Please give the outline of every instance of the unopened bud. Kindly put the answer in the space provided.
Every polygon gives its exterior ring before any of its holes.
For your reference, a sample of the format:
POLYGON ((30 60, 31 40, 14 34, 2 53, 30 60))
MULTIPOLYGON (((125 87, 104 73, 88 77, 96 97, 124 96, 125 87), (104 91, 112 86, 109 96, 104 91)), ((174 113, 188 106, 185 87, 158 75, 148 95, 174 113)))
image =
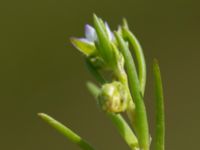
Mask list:
POLYGON ((98 97, 99 101, 99 103, 101 107, 104 111, 117 113, 125 111, 127 107, 128 103, 128 91, 127 93, 126 89, 122 83, 114 81, 116 82, 108 83, 103 85, 100 93, 98 97))

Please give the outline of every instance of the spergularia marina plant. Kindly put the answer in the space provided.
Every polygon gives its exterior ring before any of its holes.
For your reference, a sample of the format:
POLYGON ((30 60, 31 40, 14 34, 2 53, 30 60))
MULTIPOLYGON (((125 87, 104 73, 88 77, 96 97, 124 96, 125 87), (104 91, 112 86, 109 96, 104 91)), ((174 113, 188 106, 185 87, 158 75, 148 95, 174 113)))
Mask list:
MULTIPOLYGON (((122 26, 121 24, 116 31, 112 31, 107 23, 95 15, 94 15, 94 26, 89 25, 85 25, 85 36, 82 38, 71 38, 71 41, 74 47, 80 51, 85 59, 85 63, 92 76, 97 80, 97 84, 90 82, 87 83, 87 87, 89 91, 94 97, 98 106, 110 119, 123 139, 127 144, 131 150, 150 150, 151 138, 154 143, 154 150, 164 150, 165 125, 164 124, 164 108, 162 84, 159 67, 157 62, 155 59, 153 65, 153 70, 155 90, 156 115, 155 130, 155 137, 151 137, 149 130, 149 126, 146 109, 144 102, 144 96, 146 81, 146 69, 145 60, 142 48, 134 34, 129 29, 127 21, 124 18, 122 26), (124 115, 127 115, 127 120, 124 119, 124 115)), ((96 149, 85 140, 65 126, 51 117, 43 113, 39 113, 39 116, 70 140, 84 150, 94 150, 96 149)))

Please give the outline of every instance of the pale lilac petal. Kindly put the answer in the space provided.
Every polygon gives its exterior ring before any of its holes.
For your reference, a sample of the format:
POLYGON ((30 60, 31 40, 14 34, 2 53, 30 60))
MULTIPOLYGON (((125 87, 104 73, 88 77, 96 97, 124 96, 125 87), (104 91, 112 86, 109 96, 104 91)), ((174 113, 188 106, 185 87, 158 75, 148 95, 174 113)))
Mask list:
POLYGON ((97 41, 97 35, 95 29, 91 26, 87 24, 85 26, 85 36, 88 41, 93 42, 97 41))
POLYGON ((112 41, 114 40, 114 36, 110 29, 110 28, 107 22, 105 22, 105 25, 107 33, 109 37, 109 40, 112 41))
POLYGON ((84 42, 84 43, 93 44, 93 42, 92 42, 86 38, 77 38, 78 40, 84 42))

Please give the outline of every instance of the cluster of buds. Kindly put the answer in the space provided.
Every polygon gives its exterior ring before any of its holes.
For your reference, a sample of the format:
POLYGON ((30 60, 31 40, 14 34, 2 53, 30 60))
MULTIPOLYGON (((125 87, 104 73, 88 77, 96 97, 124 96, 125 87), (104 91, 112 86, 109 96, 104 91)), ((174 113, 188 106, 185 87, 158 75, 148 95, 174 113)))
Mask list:
MULTIPOLYGON (((104 81, 101 82, 101 91, 98 96, 98 103, 102 109, 102 110, 110 112, 118 113, 123 112, 127 110, 129 104, 131 104, 131 98, 130 93, 127 86, 127 76, 124 67, 124 58, 122 54, 119 49, 119 48, 114 32, 111 31, 109 25, 101 19, 94 15, 94 28, 87 24, 85 27, 85 38, 71 38, 72 43, 79 51, 83 53, 87 60, 90 66, 104 81), (109 79, 105 79, 105 77, 108 72, 112 75, 109 79)), ((120 26, 117 32, 121 35, 121 31, 120 26)))

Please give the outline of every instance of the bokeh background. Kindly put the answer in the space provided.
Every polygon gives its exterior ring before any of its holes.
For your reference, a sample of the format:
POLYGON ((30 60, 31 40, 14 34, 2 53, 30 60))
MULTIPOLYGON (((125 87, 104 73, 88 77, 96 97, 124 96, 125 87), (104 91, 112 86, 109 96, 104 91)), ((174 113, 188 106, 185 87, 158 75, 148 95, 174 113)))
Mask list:
POLYGON ((143 46, 148 65, 148 79, 145 98, 151 125, 151 132, 153 136, 154 122, 154 99, 152 75, 152 59, 155 57, 159 59, 164 82, 166 110, 166 148, 169 150, 179 150, 198 149, 199 145, 199 131, 200 121, 199 117, 200 111, 199 89, 200 81, 200 72, 199 68, 200 64, 200 16, 199 1, 191 0, 173 0, 163 1, 155 0, 151 1, 139 0, 30 0, 14 0, 4 1, 0 1, 0 120, 0 150, 79 150, 77 146, 71 143, 38 118, 37 112, 46 112, 64 123, 89 141, 100 150, 128 150, 128 148, 106 116, 98 109, 93 98, 88 92, 85 86, 85 82, 92 79, 85 68, 82 55, 70 45, 69 38, 73 36, 83 37, 83 28, 86 23, 92 24, 92 15, 94 12, 109 22, 112 29, 116 29, 122 18, 126 17, 129 22, 131 28, 137 36, 143 46))

